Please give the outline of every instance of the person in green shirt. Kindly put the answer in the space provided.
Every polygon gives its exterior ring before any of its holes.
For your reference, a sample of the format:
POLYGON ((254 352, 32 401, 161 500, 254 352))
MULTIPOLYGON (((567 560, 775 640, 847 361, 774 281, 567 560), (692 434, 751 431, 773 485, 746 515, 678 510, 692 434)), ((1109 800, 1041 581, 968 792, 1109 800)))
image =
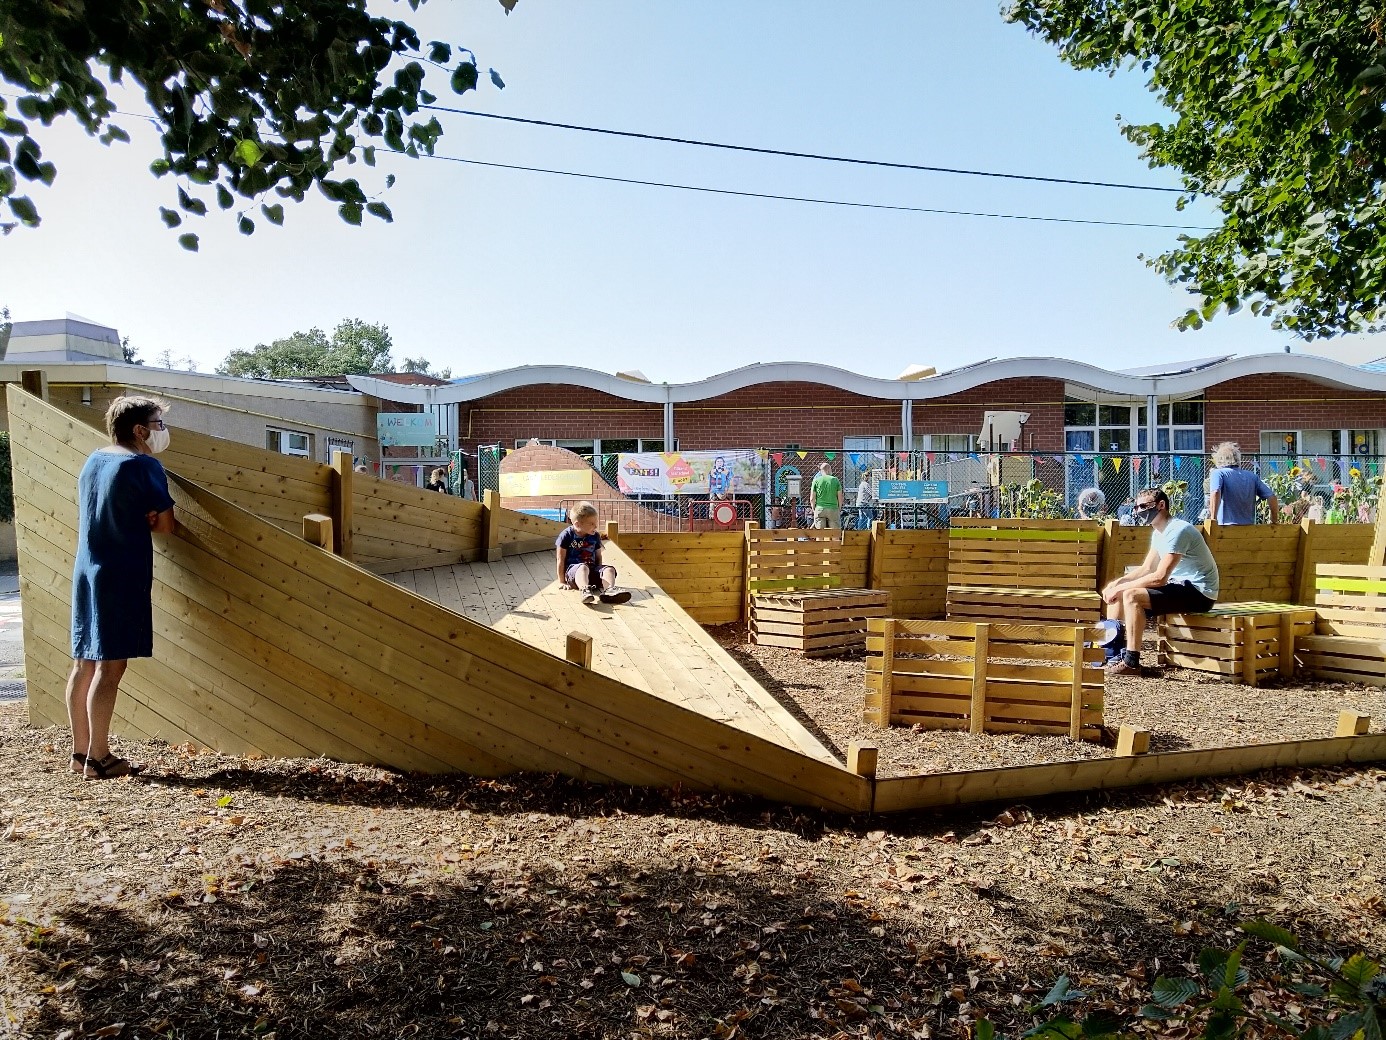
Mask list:
POLYGON ((825 462, 819 465, 819 471, 812 481, 810 492, 812 505, 814 512, 814 528, 841 529, 842 487, 840 480, 831 473, 829 464, 825 462))

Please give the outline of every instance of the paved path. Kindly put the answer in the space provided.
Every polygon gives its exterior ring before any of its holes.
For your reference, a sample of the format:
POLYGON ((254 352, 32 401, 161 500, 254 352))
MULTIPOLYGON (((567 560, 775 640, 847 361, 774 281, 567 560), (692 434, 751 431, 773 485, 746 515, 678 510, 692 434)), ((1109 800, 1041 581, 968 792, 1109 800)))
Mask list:
POLYGON ((18 588, 18 572, 13 562, 0 564, 0 701, 21 700, 26 696, 24 677, 23 642, 21 606, 18 588))

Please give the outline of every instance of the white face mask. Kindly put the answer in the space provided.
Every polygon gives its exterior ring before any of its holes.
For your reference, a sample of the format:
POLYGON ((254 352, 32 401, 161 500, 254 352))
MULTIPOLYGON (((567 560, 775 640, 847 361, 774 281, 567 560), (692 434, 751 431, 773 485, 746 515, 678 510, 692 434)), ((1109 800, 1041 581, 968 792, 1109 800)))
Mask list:
POLYGON ((165 428, 151 430, 146 444, 151 454, 159 454, 167 448, 170 442, 170 432, 165 428))

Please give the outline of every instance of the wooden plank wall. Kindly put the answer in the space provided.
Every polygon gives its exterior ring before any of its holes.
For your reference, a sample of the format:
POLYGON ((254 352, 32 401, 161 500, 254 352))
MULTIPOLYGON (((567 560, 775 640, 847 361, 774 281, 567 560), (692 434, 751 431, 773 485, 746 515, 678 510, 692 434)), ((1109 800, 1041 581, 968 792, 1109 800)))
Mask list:
POLYGON ((1296 567, 1301 529, 1293 525, 1268 525, 1226 526, 1207 521, 1201 528, 1217 562, 1221 581, 1221 588, 1218 600, 1223 603, 1255 601, 1286 603, 1294 602, 1296 591, 1296 567))
MULTIPOLYGON (((234 753, 331 757, 434 772, 457 770, 492 776, 517 769, 556 771, 590 780, 739 790, 786 802, 855 811, 870 803, 866 779, 626 686, 457 615, 305 541, 170 472, 180 526, 174 535, 155 539, 155 657, 131 662, 118 705, 116 730, 135 737, 188 740, 234 753)), ((88 453, 106 442, 104 435, 13 386, 9 389, 31 722, 42 725, 64 723, 63 684, 68 658, 70 577, 76 534, 75 478, 88 453)))
POLYGON ((737 530, 693 533, 618 533, 617 541, 622 551, 628 554, 695 620, 704 625, 728 624, 742 620, 745 591, 745 545, 743 531, 737 530))
POLYGON ((873 525, 871 534, 874 544, 870 557, 872 571, 864 587, 887 590, 892 594, 892 617, 918 619, 942 616, 945 611, 948 562, 948 531, 943 529, 907 530, 887 530, 881 525, 873 525))
POLYGON ((1127 568, 1140 565, 1149 551, 1150 529, 1133 526, 1121 526, 1114 518, 1105 521, 1098 586, 1099 590, 1123 575, 1127 568))
POLYGON ((1313 604, 1315 600, 1315 585, 1316 569, 1319 564, 1367 565, 1373 541, 1374 525, 1356 524, 1343 524, 1327 525, 1303 521, 1296 567, 1296 592, 1294 603, 1313 604))

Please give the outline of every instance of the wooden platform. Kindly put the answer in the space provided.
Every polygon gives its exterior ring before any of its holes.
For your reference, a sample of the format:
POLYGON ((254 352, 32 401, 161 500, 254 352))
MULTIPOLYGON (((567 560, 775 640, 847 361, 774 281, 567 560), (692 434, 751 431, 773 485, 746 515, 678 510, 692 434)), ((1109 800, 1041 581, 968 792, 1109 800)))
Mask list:
POLYGON ((628 604, 586 606, 577 592, 557 586, 552 550, 507 557, 495 562, 479 562, 386 574, 387 579, 448 609, 558 657, 564 657, 568 633, 579 632, 592 638, 592 669, 624 684, 831 764, 837 759, 628 556, 610 541, 603 548, 604 561, 618 568, 620 586, 634 593, 628 604))
POLYGON ((757 645, 782 647, 801 651, 810 656, 839 654, 865 646, 868 620, 889 617, 891 610, 891 594, 883 590, 851 589, 816 590, 752 595, 750 629, 750 641, 757 645))
POLYGON ((1272 676, 1287 677, 1294 673, 1296 645, 1313 632, 1314 612, 1312 608, 1287 603, 1246 602, 1221 604, 1204 613, 1164 615, 1156 620, 1162 663, 1176 667, 1215 673, 1253 686, 1272 676))

